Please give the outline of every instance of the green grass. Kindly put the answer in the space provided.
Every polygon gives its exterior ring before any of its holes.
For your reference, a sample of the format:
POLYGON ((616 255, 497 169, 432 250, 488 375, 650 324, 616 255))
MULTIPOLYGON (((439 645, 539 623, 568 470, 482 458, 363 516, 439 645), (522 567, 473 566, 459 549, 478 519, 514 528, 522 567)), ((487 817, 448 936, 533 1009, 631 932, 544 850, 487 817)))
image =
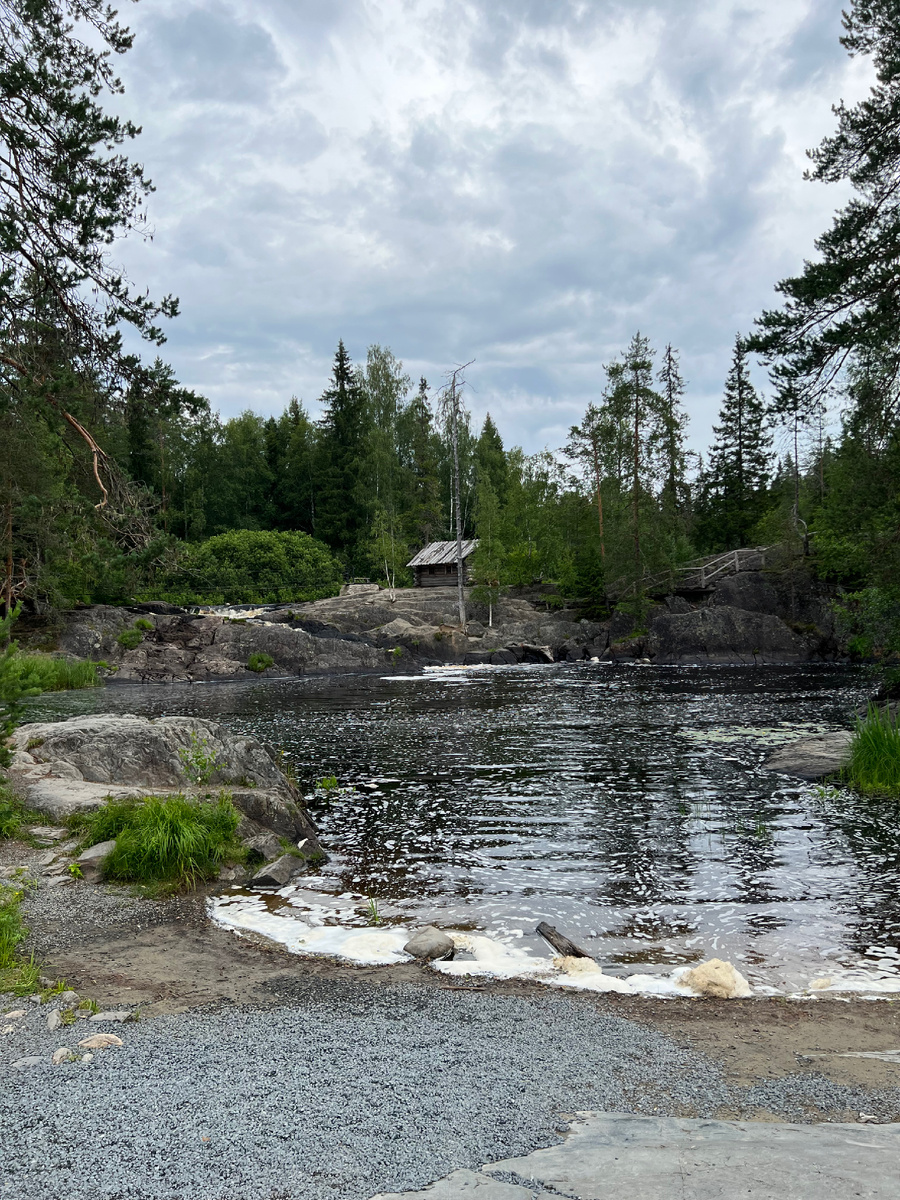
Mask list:
POLYGON ((135 649, 141 643, 143 636, 139 629, 130 628, 123 631, 119 634, 116 640, 118 644, 127 650, 135 649))
POLYGON ((250 654, 247 664, 248 669, 256 673, 261 673, 268 669, 274 665, 274 659, 268 654, 261 652, 255 652, 250 654))
POLYGON ((7 785, 0 781, 0 839, 8 839, 16 837, 19 833, 25 817, 25 811, 22 804, 7 785))
POLYGON ((850 757, 841 774, 842 781, 865 794, 900 798, 900 725, 888 713, 870 704, 866 719, 858 721, 850 749, 850 757))
POLYGON ((221 794, 215 802, 204 802, 180 795, 151 797, 135 802, 112 802, 96 812, 81 815, 74 826, 84 832, 84 845, 115 839, 116 845, 104 862, 104 877, 111 881, 154 885, 165 884, 183 888, 213 877, 224 862, 242 857, 242 850, 235 838, 240 816, 227 794, 221 794))
POLYGON ((16 995, 27 995, 39 990, 40 965, 35 962, 33 955, 26 958, 19 957, 18 950, 28 931, 21 918, 21 903, 24 897, 25 890, 23 885, 1 884, 0 889, 0 992, 16 995))

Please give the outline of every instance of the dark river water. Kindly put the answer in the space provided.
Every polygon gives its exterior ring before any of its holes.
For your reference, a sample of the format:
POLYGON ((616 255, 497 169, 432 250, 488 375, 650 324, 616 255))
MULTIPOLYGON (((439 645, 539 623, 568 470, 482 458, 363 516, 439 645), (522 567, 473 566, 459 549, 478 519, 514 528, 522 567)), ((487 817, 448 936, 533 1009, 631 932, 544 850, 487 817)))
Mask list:
POLYGON ((817 787, 764 771, 760 764, 773 747, 804 734, 851 725, 851 711, 869 691, 870 681, 851 668, 652 668, 576 665, 434 672, 423 677, 336 677, 235 684, 128 687, 42 698, 33 705, 34 719, 97 711, 198 715, 257 735, 286 754, 303 784, 334 774, 345 791, 311 803, 331 860, 309 884, 315 890, 376 898, 385 917, 433 920, 531 944, 536 923, 546 919, 596 954, 610 971, 661 971, 713 955, 733 960, 754 985, 791 990, 822 974, 863 965, 888 980, 900 971, 900 810, 896 804, 863 800, 844 790, 817 787))

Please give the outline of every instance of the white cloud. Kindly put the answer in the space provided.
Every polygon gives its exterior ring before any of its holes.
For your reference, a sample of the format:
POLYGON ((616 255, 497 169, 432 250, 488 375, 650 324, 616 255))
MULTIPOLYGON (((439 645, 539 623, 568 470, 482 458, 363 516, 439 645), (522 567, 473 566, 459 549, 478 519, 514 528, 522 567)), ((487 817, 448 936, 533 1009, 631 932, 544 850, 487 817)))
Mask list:
POLYGON ((833 127, 830 105, 840 96, 854 100, 866 87, 865 64, 850 63, 837 42, 841 0, 647 0, 642 4, 612 0, 303 0, 165 0, 135 9, 136 47, 121 63, 128 112, 145 127, 138 153, 158 188, 150 207, 157 234, 151 247, 129 241, 122 251, 134 279, 180 295, 184 315, 172 324, 166 353, 181 378, 230 415, 247 406, 277 412, 294 392, 311 402, 322 391, 338 337, 360 358, 370 342, 382 342, 435 384, 450 364, 473 357, 471 405, 478 416, 490 407, 507 443, 538 449, 576 418, 600 386, 603 365, 639 327, 660 346, 669 340, 681 348, 697 445, 707 439, 734 338, 773 297, 776 278, 798 269, 842 194, 801 180, 805 150, 833 127))

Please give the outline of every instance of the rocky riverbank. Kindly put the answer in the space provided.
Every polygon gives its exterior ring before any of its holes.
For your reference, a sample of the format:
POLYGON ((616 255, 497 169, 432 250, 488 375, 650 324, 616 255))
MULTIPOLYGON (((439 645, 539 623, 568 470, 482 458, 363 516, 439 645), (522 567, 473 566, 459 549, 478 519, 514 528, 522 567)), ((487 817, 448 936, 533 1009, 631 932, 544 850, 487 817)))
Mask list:
POLYGON ((286 675, 343 672, 401 673, 444 664, 481 665, 586 660, 672 664, 779 664, 834 660, 842 655, 826 593, 804 573, 748 571, 723 580, 708 596, 689 598, 677 594, 653 605, 641 622, 620 611, 605 620, 588 619, 579 604, 566 601, 549 588, 522 589, 499 600, 489 625, 486 612, 469 600, 470 618, 464 632, 459 626, 455 591, 448 589, 407 589, 391 594, 375 585, 347 586, 339 597, 312 602, 230 611, 191 612, 152 602, 130 608, 96 606, 67 613, 57 639, 59 650, 79 657, 105 660, 117 682, 170 682, 252 678, 253 674, 286 675))

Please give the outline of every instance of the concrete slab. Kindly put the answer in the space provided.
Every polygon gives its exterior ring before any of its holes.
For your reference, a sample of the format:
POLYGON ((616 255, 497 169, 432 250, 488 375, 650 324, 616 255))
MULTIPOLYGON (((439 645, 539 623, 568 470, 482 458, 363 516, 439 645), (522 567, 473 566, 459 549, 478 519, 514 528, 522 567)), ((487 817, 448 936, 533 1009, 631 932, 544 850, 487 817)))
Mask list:
POLYGON ((900 1125, 819 1124, 803 1125, 655 1118, 600 1113, 586 1114, 574 1127, 563 1143, 522 1157, 488 1164, 478 1172, 459 1170, 423 1191, 378 1196, 374 1200, 549 1200, 563 1196, 571 1200, 820 1200, 893 1200, 900 1192, 900 1125))

